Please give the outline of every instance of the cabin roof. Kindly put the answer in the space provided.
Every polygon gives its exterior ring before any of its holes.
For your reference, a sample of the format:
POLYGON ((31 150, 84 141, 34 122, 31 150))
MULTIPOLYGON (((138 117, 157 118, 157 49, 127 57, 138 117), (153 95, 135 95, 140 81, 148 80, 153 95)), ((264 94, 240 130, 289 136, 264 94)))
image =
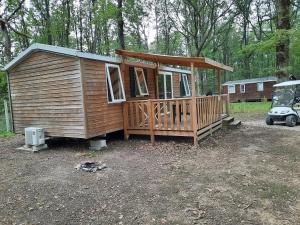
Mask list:
POLYGON ((136 52, 118 49, 116 52, 119 55, 126 57, 128 57, 140 59, 148 61, 155 62, 167 65, 174 65, 190 67, 192 62, 194 65, 196 67, 212 69, 219 69, 233 72, 233 68, 205 57, 194 57, 174 56, 164 55, 145 53, 136 52))
POLYGON ((82 52, 78 50, 69 48, 62 47, 43 44, 35 43, 22 52, 10 62, 6 65, 4 66, 4 70, 9 70, 13 68, 13 67, 17 65, 34 52, 43 51, 44 51, 65 55, 75 57, 83 58, 101 61, 115 63, 121 63, 120 59, 113 57, 106 56, 89 53, 82 52))
POLYGON ((272 86, 277 87, 282 87, 286 86, 299 85, 300 84, 300 80, 294 80, 290 81, 286 81, 272 86))
POLYGON ((182 69, 171 67, 161 66, 160 68, 159 66, 159 71, 173 72, 176 73, 191 74, 191 71, 189 70, 182 69))
POLYGON ((277 77, 271 76, 267 77, 265 77, 249 79, 240 80, 228 81, 223 84, 223 86, 226 85, 243 84, 252 83, 269 82, 273 81, 277 82, 277 77))

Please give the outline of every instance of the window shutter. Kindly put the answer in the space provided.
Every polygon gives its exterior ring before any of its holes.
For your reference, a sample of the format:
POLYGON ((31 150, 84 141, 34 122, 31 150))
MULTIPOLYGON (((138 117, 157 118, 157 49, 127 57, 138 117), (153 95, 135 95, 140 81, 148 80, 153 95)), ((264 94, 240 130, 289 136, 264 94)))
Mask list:
MULTIPOLYGON (((139 90, 137 84, 136 76, 135 72, 135 68, 132 66, 130 66, 129 69, 130 86, 130 95, 131 97, 135 97, 139 95, 139 90)), ((147 73, 147 69, 143 69, 144 74, 146 82, 147 86, 148 84, 147 73)))
POLYGON ((148 86, 147 72, 147 69, 143 69, 146 82, 147 86, 148 86))

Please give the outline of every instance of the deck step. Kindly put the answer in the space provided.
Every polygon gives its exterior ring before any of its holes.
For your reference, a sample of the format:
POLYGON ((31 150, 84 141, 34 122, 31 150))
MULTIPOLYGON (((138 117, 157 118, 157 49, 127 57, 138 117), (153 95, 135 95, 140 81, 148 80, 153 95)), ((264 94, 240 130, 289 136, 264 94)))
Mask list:
POLYGON ((224 119, 230 116, 227 114, 222 114, 221 117, 222 115, 222 119, 224 119))
POLYGON ((229 129, 230 128, 235 128, 241 125, 241 121, 239 120, 235 120, 231 122, 228 124, 229 129))
POLYGON ((227 126, 232 122, 234 121, 234 117, 229 116, 225 118, 222 120, 222 122, 223 126, 227 126))

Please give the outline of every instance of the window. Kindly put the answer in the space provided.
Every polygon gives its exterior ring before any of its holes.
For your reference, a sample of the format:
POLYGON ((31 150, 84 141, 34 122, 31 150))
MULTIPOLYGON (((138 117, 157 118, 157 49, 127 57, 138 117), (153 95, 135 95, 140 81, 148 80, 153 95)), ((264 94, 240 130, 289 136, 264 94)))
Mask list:
POLYGON ((191 96, 190 89, 189 85, 188 80, 187 74, 182 74, 181 77, 181 81, 183 85, 184 92, 184 96, 191 96))
POLYGON ((260 82, 261 83, 257 83, 257 91, 262 92, 260 91, 264 91, 264 83, 260 82))
POLYGON ((126 100, 125 97, 124 88, 121 75, 119 66, 118 65, 110 64, 106 64, 106 69, 107 83, 108 97, 108 101, 113 103, 122 102, 126 100))
POLYGON ((235 85, 228 85, 228 93, 230 94, 234 94, 236 92, 235 89, 235 85))
POLYGON ((245 93, 245 84, 241 84, 240 87, 240 91, 241 93, 245 93))
POLYGON ((144 96, 145 95, 149 95, 148 89, 144 73, 144 70, 141 68, 139 68, 135 67, 135 71, 136 81, 138 86, 139 94, 144 96))
POLYGON ((172 74, 171 72, 159 71, 159 73, 157 79, 158 95, 159 99, 169 99, 173 98, 173 79, 172 74))

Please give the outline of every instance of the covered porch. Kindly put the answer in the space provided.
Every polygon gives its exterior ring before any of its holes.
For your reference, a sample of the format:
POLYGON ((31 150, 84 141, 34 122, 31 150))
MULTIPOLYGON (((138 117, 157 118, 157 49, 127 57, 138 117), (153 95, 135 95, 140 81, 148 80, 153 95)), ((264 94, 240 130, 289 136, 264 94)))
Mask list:
MULTIPOLYGON (((193 137, 195 146, 200 139, 210 134, 222 126, 222 119, 229 115, 229 95, 225 94, 221 95, 221 75, 222 71, 233 71, 233 68, 203 57, 189 57, 169 56, 134 52, 123 50, 116 50, 116 53, 122 57, 121 72, 126 75, 126 65, 133 65, 137 67, 150 67, 154 68, 155 86, 156 98, 130 99, 123 103, 124 136, 127 140, 131 134, 145 135, 149 135, 154 143, 156 135, 193 137), (168 70, 161 64, 177 66, 189 67, 190 83, 190 96, 177 98, 173 96, 173 92, 170 94, 161 95, 159 89, 160 88, 158 75, 162 74, 161 70, 168 70), (217 93, 207 96, 197 96, 196 93, 195 67, 209 69, 215 69, 217 73, 216 86, 217 93), (128 58, 133 58, 153 63, 149 64, 138 62, 129 61, 128 58)), ((174 68, 174 71, 181 70, 174 68)), ((167 89, 166 83, 164 89, 167 89)))

